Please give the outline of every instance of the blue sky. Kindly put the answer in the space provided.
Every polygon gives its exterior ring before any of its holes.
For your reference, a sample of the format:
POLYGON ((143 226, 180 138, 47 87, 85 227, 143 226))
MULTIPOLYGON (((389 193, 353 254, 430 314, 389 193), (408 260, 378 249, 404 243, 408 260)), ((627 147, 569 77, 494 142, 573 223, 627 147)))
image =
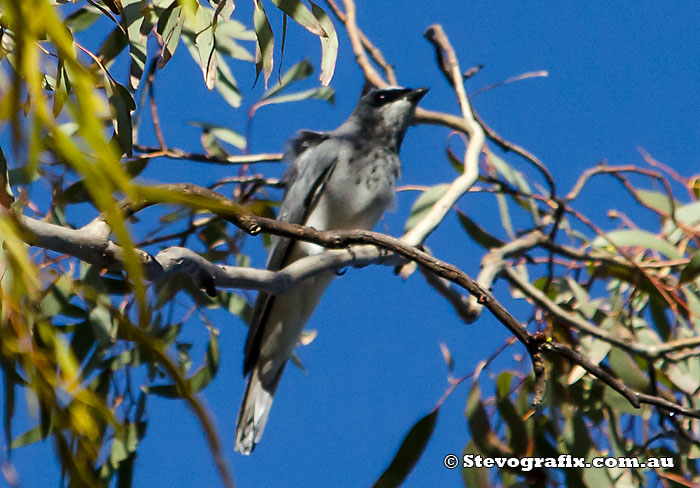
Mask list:
MULTIPOLYGON (((561 194, 567 192, 582 170, 600 162, 644 165, 636 147, 643 146, 651 155, 686 176, 700 171, 700 90, 700 12, 694 3, 614 2, 402 1, 357 1, 359 25, 394 65, 403 86, 432 88, 420 105, 427 108, 458 113, 455 97, 435 65, 433 48, 422 36, 428 24, 442 23, 464 69, 483 63, 484 69, 467 83, 468 93, 526 71, 547 70, 550 77, 522 81, 477 95, 472 102, 483 119, 502 136, 532 151, 551 169, 561 194)), ((315 342, 298 352, 309 374, 288 366, 278 392, 263 440, 249 458, 233 452, 236 413, 244 388, 241 367, 246 328, 241 322, 222 312, 205 312, 221 332, 221 371, 202 396, 215 418, 237 486, 320 486, 349 487, 370 485, 385 470, 408 429, 432 409, 447 387, 446 368, 438 345, 445 342, 455 359, 455 375, 467 374, 509 337, 489 314, 467 327, 417 273, 404 282, 385 266, 350 271, 334 281, 308 326, 320 332, 315 342)), ((181 44, 173 60, 157 76, 157 96, 166 142, 187 150, 200 151, 198 130, 184 123, 197 119, 245 131, 247 107, 263 93, 262 82, 253 88, 254 71, 252 64, 232 64, 244 96, 244 106, 236 111, 203 85, 200 71, 181 44)), ((218 486, 218 477, 198 425, 182 402, 154 398, 149 402, 149 429, 136 462, 134 486, 218 486)), ((261 108, 255 119, 250 152, 278 152, 298 128, 330 130, 342 122, 354 105, 363 82, 341 25, 336 22, 341 42, 338 64, 332 85, 338 93, 336 106, 317 101, 261 108)), ((461 454, 469 438, 463 411, 469 385, 464 383, 445 403, 429 446, 405 486, 461 486, 461 472, 443 469, 442 458, 447 453, 461 454)), ((402 148, 403 185, 431 185, 450 181, 456 176, 444 155, 448 129, 422 126, 410 130, 402 148)), ((483 253, 462 232, 453 214, 426 242, 435 255, 476 276, 483 253)), ((58 475, 51 442, 14 451, 13 459, 25 487, 53 485, 58 475)), ((208 183, 237 170, 191 162, 160 160, 150 165, 145 180, 208 183)), ((604 229, 618 224, 603 217, 609 207, 625 210, 632 204, 613 183, 602 180, 588 189, 577 208, 594 217, 604 229)), ((321 53, 316 38, 290 24, 284 62, 286 68, 306 56, 318 67, 321 53)), ((494 199, 465 195, 458 206, 492 232, 498 233, 498 215, 494 199)), ((397 211, 387 216, 378 229, 399 236, 417 192, 400 192, 397 211)), ((184 334, 200 344, 193 355, 200 361, 207 331, 196 318, 187 322, 184 334)), ((512 301, 505 285, 497 284, 494 291, 520 320, 528 319, 528 307, 512 301)), ((250 239, 245 246, 257 267, 265 264, 260 239, 250 239)), ((251 26, 252 15, 249 2, 238 2, 234 17, 251 26)), ((255 169, 278 177, 283 167, 269 163, 255 169)), ((531 176, 530 166, 511 154, 507 161, 531 176)), ((280 13, 268 6, 275 33, 281 32, 280 13)), ((35 421, 19 416, 15 435, 35 421)), ((112 74, 125 81, 123 62, 112 74)), ((525 352, 516 344, 503 357, 525 352)), ((155 142, 148 129, 142 141, 155 142)))

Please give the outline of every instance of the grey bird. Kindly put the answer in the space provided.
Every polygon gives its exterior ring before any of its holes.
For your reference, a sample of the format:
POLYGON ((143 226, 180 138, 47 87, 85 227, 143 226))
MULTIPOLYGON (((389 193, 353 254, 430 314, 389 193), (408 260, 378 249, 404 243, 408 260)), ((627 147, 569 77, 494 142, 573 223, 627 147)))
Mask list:
MULTIPOLYGON (((412 120, 416 106, 428 89, 391 88, 366 90, 348 119, 336 129, 329 132, 300 131, 289 143, 285 158, 291 165, 285 175, 286 189, 278 220, 305 225, 320 230, 359 229, 371 230, 395 200, 395 181, 400 175, 399 149, 406 131, 412 120)), ((302 281, 286 294, 275 296, 260 292, 256 300, 245 347, 243 372, 249 377, 238 418, 235 449, 243 454, 250 454, 261 437, 266 424, 273 398, 285 366, 300 338, 305 325, 335 273, 326 272, 302 281)), ((273 238, 267 265, 270 270, 279 270, 301 258, 323 252, 323 248, 317 245, 283 238, 273 238)))

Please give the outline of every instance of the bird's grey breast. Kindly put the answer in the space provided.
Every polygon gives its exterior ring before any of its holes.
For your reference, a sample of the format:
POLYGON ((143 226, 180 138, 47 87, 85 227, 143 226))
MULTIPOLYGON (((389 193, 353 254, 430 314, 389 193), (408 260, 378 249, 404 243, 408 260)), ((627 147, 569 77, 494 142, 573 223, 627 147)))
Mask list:
POLYGON ((343 144, 336 165, 326 183, 316 209, 320 212, 319 216, 325 220, 329 229, 373 229, 385 211, 395 203, 395 183, 400 174, 400 161, 395 151, 391 148, 358 144, 343 144))

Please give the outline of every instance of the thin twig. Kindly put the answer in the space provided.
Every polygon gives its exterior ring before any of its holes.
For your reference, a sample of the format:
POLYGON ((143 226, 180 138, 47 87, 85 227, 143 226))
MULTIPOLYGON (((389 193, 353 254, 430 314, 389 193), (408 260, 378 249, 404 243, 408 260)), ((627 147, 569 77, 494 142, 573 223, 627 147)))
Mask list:
MULTIPOLYGON (((398 85, 398 81, 393 66, 387 62, 382 53, 362 31, 359 27, 356 28, 363 46, 367 51, 374 62, 380 66, 384 72, 390 85, 398 85)), ((340 9, 334 0, 326 0, 326 2, 339 20, 344 24, 346 24, 346 16, 340 9)))
POLYGON ((192 153, 176 148, 168 148, 164 150, 160 148, 152 147, 141 145, 135 145, 133 150, 141 154, 140 158, 150 158, 163 157, 171 159, 186 160, 226 165, 241 165, 258 163, 281 162, 283 159, 283 153, 263 153, 257 154, 219 157, 201 153, 192 153))
POLYGON ((155 134, 161 150, 167 150, 167 145, 164 138, 159 119, 155 97, 155 74, 159 57, 156 57, 150 61, 146 88, 148 92, 151 115, 155 134))
POLYGON ((345 6, 346 14, 345 26, 348 34, 356 61, 365 75, 365 78, 374 86, 380 88, 386 88, 388 84, 372 65, 368 58, 364 48, 359 30, 356 21, 356 9, 354 0, 342 0, 345 6))

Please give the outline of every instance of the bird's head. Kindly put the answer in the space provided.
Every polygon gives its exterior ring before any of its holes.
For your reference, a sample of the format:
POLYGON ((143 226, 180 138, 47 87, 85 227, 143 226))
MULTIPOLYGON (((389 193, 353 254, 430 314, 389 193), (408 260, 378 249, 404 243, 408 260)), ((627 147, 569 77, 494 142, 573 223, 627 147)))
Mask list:
POLYGON ((413 118, 416 106, 427 92, 429 88, 422 88, 414 89, 398 87, 390 87, 382 89, 369 89, 363 93, 352 115, 361 126, 363 131, 367 132, 369 136, 384 139, 393 139, 399 146, 405 132, 413 118))

